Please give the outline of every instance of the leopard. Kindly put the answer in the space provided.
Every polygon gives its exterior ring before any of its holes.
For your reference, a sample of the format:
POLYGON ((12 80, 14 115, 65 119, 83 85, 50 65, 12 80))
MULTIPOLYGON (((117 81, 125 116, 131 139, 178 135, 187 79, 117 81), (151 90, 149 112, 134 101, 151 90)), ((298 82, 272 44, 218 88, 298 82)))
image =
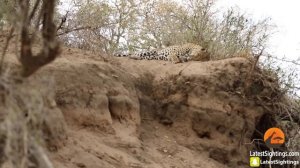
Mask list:
POLYGON ((206 49, 199 45, 192 43, 185 43, 187 44, 179 45, 175 45, 171 46, 161 49, 155 49, 146 51, 138 52, 131 54, 132 53, 126 54, 115 54, 115 56, 120 57, 129 57, 130 59, 143 60, 141 59, 152 60, 160 60, 169 61, 176 64, 176 63, 180 63, 189 61, 193 60, 196 61, 200 60, 201 61, 208 61, 209 59, 209 55, 206 49))

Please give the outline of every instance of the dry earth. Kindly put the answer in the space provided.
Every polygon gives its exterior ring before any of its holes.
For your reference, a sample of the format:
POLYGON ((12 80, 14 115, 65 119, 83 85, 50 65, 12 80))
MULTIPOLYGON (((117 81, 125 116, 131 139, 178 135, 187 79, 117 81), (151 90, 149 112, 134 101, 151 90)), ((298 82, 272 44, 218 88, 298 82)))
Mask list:
MULTIPOLYGON (((52 133, 47 139, 50 157, 56 168, 188 168, 200 168, 247 167, 249 159, 249 150, 254 147, 250 142, 254 135, 254 131, 257 124, 266 111, 256 100, 250 98, 243 93, 243 85, 251 65, 249 60, 241 57, 215 61, 174 64, 163 61, 131 60, 127 58, 116 58, 104 57, 94 53, 71 48, 64 48, 61 56, 28 79, 39 83, 47 81, 47 85, 42 85, 50 92, 55 94, 54 106, 58 107, 55 113, 49 114, 48 121, 52 125, 49 129, 52 133)), ((262 88, 258 93, 269 94, 268 88, 262 88)), ((13 52, 9 52, 8 57, 13 58, 13 52)))

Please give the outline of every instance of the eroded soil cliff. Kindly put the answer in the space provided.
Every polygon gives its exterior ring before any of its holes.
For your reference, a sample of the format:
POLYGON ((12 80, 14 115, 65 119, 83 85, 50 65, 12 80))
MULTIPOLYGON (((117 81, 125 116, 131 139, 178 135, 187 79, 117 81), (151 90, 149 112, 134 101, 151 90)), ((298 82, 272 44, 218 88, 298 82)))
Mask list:
MULTIPOLYGON (((182 167, 199 168, 244 167, 249 164, 249 150, 255 147, 250 141, 256 137, 255 129, 259 129, 258 124, 267 126, 272 123, 266 120, 263 124, 259 121, 270 114, 270 108, 266 102, 271 101, 263 98, 275 98, 277 91, 276 79, 265 77, 260 69, 255 69, 253 73, 249 73, 252 65, 249 59, 239 57, 221 60, 204 62, 189 62, 178 64, 173 64, 165 61, 131 60, 127 58, 112 58, 77 49, 64 48, 61 56, 28 79, 29 80, 40 84, 37 90, 46 89, 53 94, 54 102, 49 104, 56 109, 56 113, 49 114, 48 121, 50 135, 47 140, 50 155, 55 167, 62 168, 121 168, 149 168, 182 167)), ((17 63, 12 59, 10 63, 17 63)), ((11 52, 9 57, 14 57, 11 52)))

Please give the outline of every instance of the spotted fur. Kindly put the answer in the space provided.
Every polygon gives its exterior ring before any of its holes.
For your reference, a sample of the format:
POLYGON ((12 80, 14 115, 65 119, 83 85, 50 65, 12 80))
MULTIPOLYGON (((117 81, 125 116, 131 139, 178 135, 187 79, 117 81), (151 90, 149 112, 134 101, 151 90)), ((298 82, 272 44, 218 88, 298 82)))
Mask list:
POLYGON ((155 59, 156 60, 160 60, 171 61, 172 63, 176 63, 185 62, 190 60, 203 59, 207 59, 208 55, 206 49, 198 45, 190 43, 186 43, 188 44, 170 46, 166 48, 147 51, 134 53, 132 54, 117 54, 114 56, 123 57, 128 57, 132 59, 140 59, 138 60, 144 59, 151 60, 155 59))

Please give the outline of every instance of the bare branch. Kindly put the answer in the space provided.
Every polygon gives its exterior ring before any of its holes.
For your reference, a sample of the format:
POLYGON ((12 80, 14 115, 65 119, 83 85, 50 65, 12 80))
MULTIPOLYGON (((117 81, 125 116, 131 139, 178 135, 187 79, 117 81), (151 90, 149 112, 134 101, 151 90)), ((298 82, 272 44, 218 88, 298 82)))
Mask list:
POLYGON ((32 12, 31 10, 31 13, 29 17, 29 20, 33 20, 32 19, 35 14, 38 7, 40 3, 40 0, 36 0, 36 4, 35 2, 32 12))
POLYGON ((23 77, 27 77, 31 75, 41 67, 53 61, 60 52, 59 47, 59 43, 55 40, 56 34, 56 28, 53 22, 53 17, 55 5, 55 0, 43 1, 42 8, 43 20, 42 25, 43 25, 42 29, 43 45, 44 45, 42 51, 35 56, 33 55, 32 50, 32 40, 29 36, 29 32, 28 28, 30 23, 27 16, 29 7, 29 2, 24 0, 21 4, 21 8, 23 12, 23 18, 21 34, 21 52, 20 61, 23 67, 23 77))
POLYGON ((261 55, 263 54, 265 48, 263 48, 263 50, 262 48, 258 54, 253 54, 255 58, 254 62, 250 68, 250 69, 246 77, 245 84, 245 90, 247 91, 249 87, 251 82, 251 78, 256 66, 257 66, 257 64, 261 55))
POLYGON ((67 30, 56 35, 57 36, 65 35, 66 34, 77 31, 91 29, 93 28, 90 26, 83 26, 85 27, 80 27, 69 30, 67 30))
POLYGON ((61 18, 61 21, 58 27, 57 26, 57 30, 58 32, 61 28, 62 30, 62 27, 65 23, 67 19, 69 11, 67 11, 65 15, 61 18))
POLYGON ((267 56, 262 55, 265 57, 272 58, 280 61, 287 62, 294 64, 298 66, 300 66, 300 63, 296 62, 298 61, 284 59, 279 58, 271 55, 265 55, 267 56))

